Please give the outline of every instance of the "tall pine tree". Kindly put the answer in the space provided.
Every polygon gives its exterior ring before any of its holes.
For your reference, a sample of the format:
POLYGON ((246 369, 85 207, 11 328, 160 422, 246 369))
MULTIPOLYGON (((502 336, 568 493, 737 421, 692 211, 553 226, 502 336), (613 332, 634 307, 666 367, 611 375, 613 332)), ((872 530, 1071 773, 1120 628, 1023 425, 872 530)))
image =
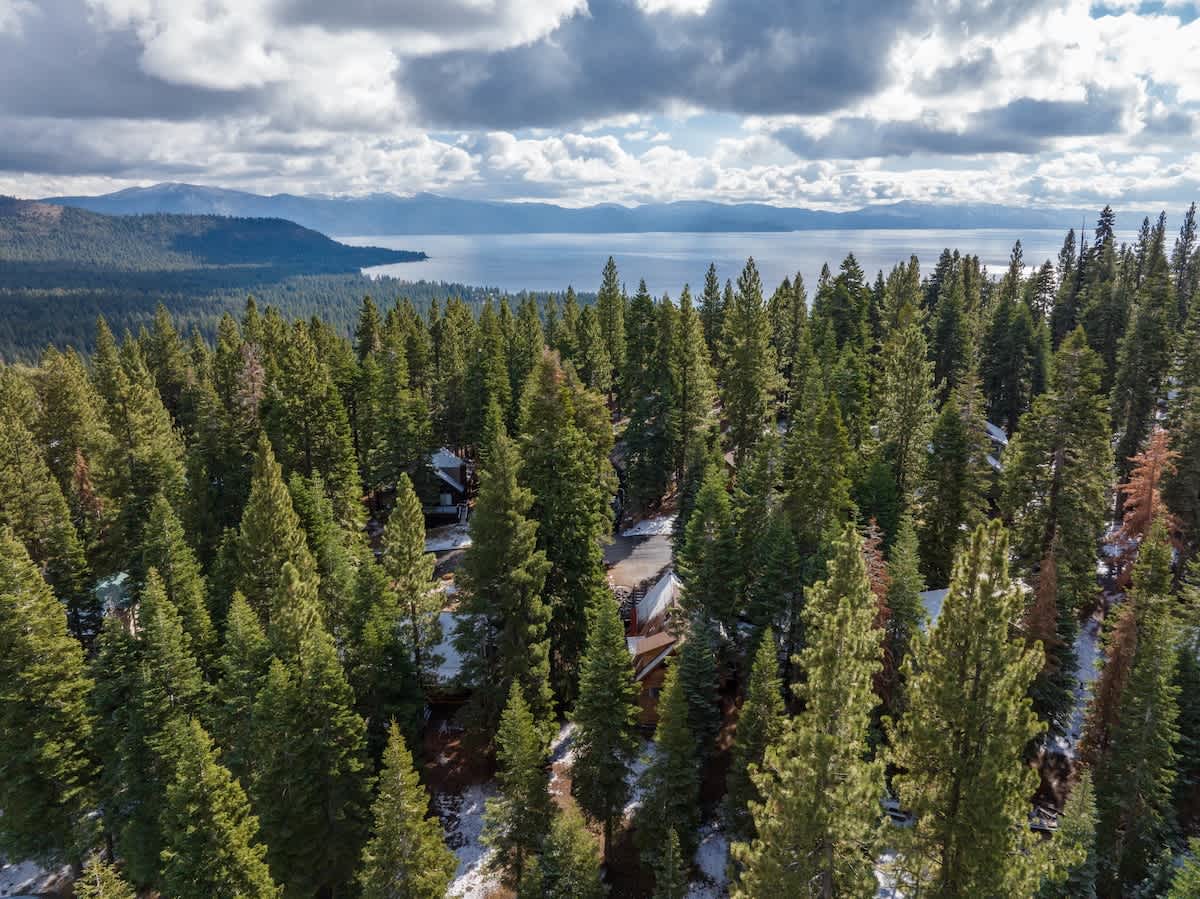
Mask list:
POLYGON ((457 866, 457 859, 445 844, 440 821, 428 814, 429 796, 419 780, 412 758, 397 724, 393 721, 382 761, 377 795, 373 805, 373 835, 364 848, 358 882, 364 899, 438 899, 445 895, 457 866))
POLYGON ((883 761, 866 759, 866 740, 876 699, 872 684, 880 663, 880 632, 874 625, 876 610, 861 551, 861 536, 848 524, 835 545, 826 580, 812 587, 805 613, 808 644, 800 656, 806 681, 796 690, 805 703, 803 714, 789 722, 778 744, 767 749, 763 770, 753 779, 764 800, 751 804, 757 836, 750 844, 736 844, 733 854, 745 867, 735 894, 744 896, 813 894, 821 896, 868 895, 875 889, 874 863, 884 779, 883 761))
POLYGON ((903 864, 913 888, 942 896, 995 895, 1029 895, 1037 885, 1042 850, 1027 826, 1028 805, 1039 778, 1021 757, 1026 745, 1043 731, 1026 694, 1042 663, 1041 653, 1012 638, 1009 630, 1025 606, 1021 592, 1008 577, 1007 537, 998 523, 979 527, 957 561, 948 594, 929 638, 924 640, 906 665, 908 707, 903 717, 889 729, 893 763, 899 768, 893 782, 902 806, 914 813, 914 826, 903 833, 903 864))
POLYGON ((635 728, 637 709, 635 702, 638 695, 623 628, 614 601, 604 597, 589 610, 587 646, 580 665, 579 694, 572 716, 575 727, 571 793, 589 819, 602 825, 606 860, 611 850, 614 828, 629 797, 628 771, 638 746, 635 728))

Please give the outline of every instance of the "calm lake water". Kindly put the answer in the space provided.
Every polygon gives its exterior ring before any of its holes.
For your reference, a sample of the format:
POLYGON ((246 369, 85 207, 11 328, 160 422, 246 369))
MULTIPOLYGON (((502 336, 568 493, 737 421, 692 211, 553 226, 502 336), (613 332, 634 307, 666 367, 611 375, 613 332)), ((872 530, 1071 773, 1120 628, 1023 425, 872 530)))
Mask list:
POLYGON ((827 262, 834 273, 847 252, 853 252, 870 279, 916 253, 925 272, 931 271, 944 247, 976 254, 997 276, 1006 265, 1014 240, 1021 239, 1027 266, 1056 258, 1066 231, 985 229, 977 230, 842 230, 771 233, 650 233, 468 235, 405 235, 337 238, 345 243, 424 251, 431 257, 427 261, 373 267, 364 271, 410 280, 449 281, 508 290, 557 291, 572 285, 576 290, 596 291, 607 256, 613 256, 630 293, 642 278, 655 296, 667 291, 675 298, 686 282, 696 295, 702 287, 708 263, 715 262, 720 279, 736 278, 748 256, 754 256, 768 294, 786 276, 802 273, 811 295, 822 265, 827 262))

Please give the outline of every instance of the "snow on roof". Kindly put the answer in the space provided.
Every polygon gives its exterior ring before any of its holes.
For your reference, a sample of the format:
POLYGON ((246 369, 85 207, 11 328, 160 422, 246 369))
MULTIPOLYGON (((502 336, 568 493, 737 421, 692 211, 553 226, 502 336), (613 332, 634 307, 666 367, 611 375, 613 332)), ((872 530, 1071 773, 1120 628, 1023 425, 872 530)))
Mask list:
POLYGON ((443 446, 433 453, 431 461, 434 467, 440 469, 456 469, 464 464, 463 460, 457 455, 447 448, 443 446))
POLYGON ((1002 470, 1002 463, 991 454, 987 454, 986 459, 988 463, 994 470, 998 472, 1002 470))
POLYGON ((985 426, 988 434, 991 439, 1002 446, 1007 446, 1008 442, 1008 437, 1004 430, 998 426, 990 422, 985 422, 985 426))
POLYGON ((929 621, 929 627, 935 625, 942 609, 943 604, 949 592, 948 588, 923 591, 919 595, 929 621))
POLYGON ((460 493, 465 493, 465 489, 461 483, 440 467, 434 469, 438 478, 446 483, 460 493))
POLYGON ((662 617, 671 606, 676 602, 682 583, 673 571, 668 571, 647 593, 637 605, 637 617, 640 627, 644 627, 649 623, 662 617))

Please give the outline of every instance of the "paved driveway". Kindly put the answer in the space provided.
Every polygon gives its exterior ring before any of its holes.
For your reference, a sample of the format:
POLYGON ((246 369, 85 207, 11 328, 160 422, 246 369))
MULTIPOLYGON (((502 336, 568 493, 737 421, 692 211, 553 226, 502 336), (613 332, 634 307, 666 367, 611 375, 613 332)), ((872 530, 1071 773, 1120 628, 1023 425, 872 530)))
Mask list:
POLYGON ((605 547, 604 558, 609 570, 609 580, 615 586, 632 588, 658 573, 671 564, 672 549, 670 536, 665 534, 646 537, 614 537, 612 543, 605 547))

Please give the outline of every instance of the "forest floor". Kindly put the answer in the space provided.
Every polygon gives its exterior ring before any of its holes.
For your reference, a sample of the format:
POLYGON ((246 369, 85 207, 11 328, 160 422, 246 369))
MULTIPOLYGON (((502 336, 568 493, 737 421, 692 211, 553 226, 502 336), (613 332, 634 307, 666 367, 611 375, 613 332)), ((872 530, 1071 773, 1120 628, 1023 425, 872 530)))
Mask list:
POLYGON ((68 896, 73 879, 70 866, 48 870, 31 861, 10 863, 0 858, 0 896, 4 899, 25 899, 25 897, 60 896, 68 896))

